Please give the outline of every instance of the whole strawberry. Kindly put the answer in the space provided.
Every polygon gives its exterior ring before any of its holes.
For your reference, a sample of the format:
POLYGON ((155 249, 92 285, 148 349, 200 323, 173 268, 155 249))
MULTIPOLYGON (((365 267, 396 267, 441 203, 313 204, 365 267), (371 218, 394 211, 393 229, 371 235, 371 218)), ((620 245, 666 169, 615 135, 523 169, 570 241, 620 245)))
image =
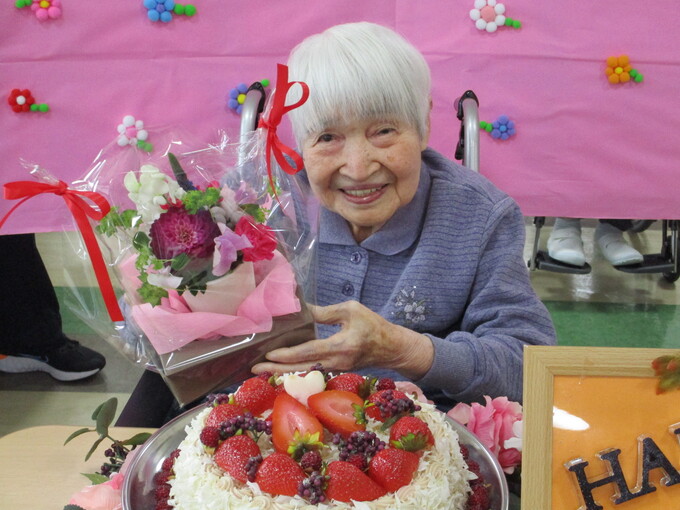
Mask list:
POLYGON ((333 461, 328 466, 326 473, 328 477, 328 482, 326 490, 326 497, 338 501, 346 502, 355 501, 372 501, 386 494, 386 490, 370 478, 358 468, 350 463, 342 461, 333 461))
POLYGON ((259 486, 261 490, 273 495, 281 495, 294 496, 297 494, 299 485, 306 477, 301 467, 289 456, 280 452, 275 452, 264 458, 257 471, 255 481, 259 486))
POLYGON ((225 404, 220 404, 214 407, 206 419, 205 426, 208 427, 214 427, 218 428, 221 423, 237 416, 243 415, 245 411, 241 406, 233 404, 223 403, 225 404))
POLYGON ((417 454, 396 448, 387 448, 378 452, 370 461, 368 472, 369 477, 388 491, 393 492, 410 483, 419 465, 419 458, 417 454))
POLYGON ((269 382, 259 377, 253 377, 243 382, 243 383, 234 396, 235 403, 249 411, 255 416, 258 416, 267 410, 272 408, 278 394, 269 382))
POLYGON ((354 393, 365 399, 371 392, 372 381, 356 373, 342 373, 329 380, 326 385, 326 390, 335 390, 346 391, 354 393))
POLYGON ((258 446, 252 438, 246 435, 237 435, 229 438, 222 442, 215 452, 214 460, 218 466, 228 473, 231 477, 244 483, 248 480, 247 464, 250 458, 260 455, 260 450, 258 446))
POLYGON ((422 419, 412 416, 404 416, 397 421, 390 429, 390 445, 411 452, 415 452, 434 445, 434 438, 427 424, 422 419))

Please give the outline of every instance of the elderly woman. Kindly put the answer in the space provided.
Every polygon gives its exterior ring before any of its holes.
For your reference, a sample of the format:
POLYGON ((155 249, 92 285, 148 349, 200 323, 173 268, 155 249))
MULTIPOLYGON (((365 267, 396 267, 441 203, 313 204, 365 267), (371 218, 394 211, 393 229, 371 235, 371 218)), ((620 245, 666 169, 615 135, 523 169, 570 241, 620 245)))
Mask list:
POLYGON ((523 259, 524 219, 516 203, 479 174, 454 163, 427 147, 430 125, 430 72, 422 55, 394 31, 368 22, 339 25, 304 40, 291 54, 288 64, 291 80, 306 82, 310 91, 308 102, 290 114, 295 137, 303 157, 308 183, 321 204, 315 316, 319 339, 267 353, 268 361, 254 366, 254 373, 304 370, 317 363, 331 370, 352 371, 409 380, 421 386, 429 397, 441 402, 479 400, 484 394, 521 400, 523 346, 555 344, 555 333, 548 313, 532 289, 523 259))

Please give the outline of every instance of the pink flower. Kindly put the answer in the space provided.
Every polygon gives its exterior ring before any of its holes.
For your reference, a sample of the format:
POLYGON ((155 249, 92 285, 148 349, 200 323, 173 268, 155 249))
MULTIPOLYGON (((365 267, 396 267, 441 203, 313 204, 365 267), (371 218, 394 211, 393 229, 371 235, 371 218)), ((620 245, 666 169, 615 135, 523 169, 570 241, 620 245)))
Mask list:
POLYGON ((234 229, 235 234, 244 234, 254 247, 243 250, 243 260, 255 262, 262 260, 270 260, 274 257, 274 252, 277 246, 276 238, 271 228, 263 224, 258 224, 252 217, 246 216, 242 216, 237 223, 234 229))
POLYGON ((246 235, 238 235, 228 228, 225 227, 222 235, 215 239, 216 249, 214 253, 213 264, 213 269, 212 271, 215 276, 222 276, 230 271, 232 263, 237 259, 239 250, 253 248, 246 235))
POLYGON ((114 473, 109 481, 96 485, 90 485, 85 487, 79 492, 73 495, 68 503, 72 505, 77 505, 86 510, 120 510, 122 507, 122 500, 121 489, 123 484, 124 476, 119 473, 114 473))
POLYGON ((219 227, 213 220, 209 211, 202 210, 193 215, 181 208, 171 207, 153 223, 150 230, 151 248, 155 256, 160 259, 171 259, 183 253, 195 260, 212 256, 215 245, 215 238, 221 235, 219 227))
POLYGON ((44 21, 48 19, 56 19, 60 17, 62 13, 60 0, 33 0, 31 7, 32 10, 40 21, 44 21))
POLYGON ((485 396, 486 406, 475 402, 470 405, 462 403, 458 404, 447 413, 449 417, 466 426, 480 441, 486 447, 496 456, 501 466, 506 473, 511 474, 516 466, 521 462, 521 452, 516 448, 505 448, 505 442, 513 438, 517 438, 518 427, 513 427, 515 423, 522 420, 522 407, 519 403, 510 401, 505 397, 498 397, 492 400, 489 396, 485 396))

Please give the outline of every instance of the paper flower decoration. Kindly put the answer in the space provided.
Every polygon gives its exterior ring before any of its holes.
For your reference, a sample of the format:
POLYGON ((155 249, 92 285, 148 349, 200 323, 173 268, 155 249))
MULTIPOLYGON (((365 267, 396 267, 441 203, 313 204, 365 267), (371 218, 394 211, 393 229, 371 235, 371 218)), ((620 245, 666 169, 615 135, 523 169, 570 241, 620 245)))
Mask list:
POLYGON ((148 138, 148 133, 144 128, 144 124, 142 120, 136 120, 132 115, 128 115, 123 118, 122 123, 118 125, 117 129, 120 136, 117 141, 118 145, 123 146, 130 145, 134 145, 147 152, 151 152, 152 146, 146 141, 148 138))
MULTIPOLYGON (((242 105, 244 104, 246 96, 249 87, 246 83, 242 83, 230 90, 227 100, 227 107, 236 113, 240 115, 242 112, 242 105)), ((263 87, 267 87, 270 81, 265 79, 260 82, 263 87)))
POLYGON ((44 21, 50 19, 56 19, 62 16, 61 1, 59 0, 16 0, 15 5, 18 8, 28 7, 29 6, 39 20, 44 21))
POLYGON ((44 113, 49 111, 49 106, 46 104, 37 104, 34 99, 30 90, 26 89, 21 90, 19 89, 13 89, 8 98, 8 103, 12 109, 14 111, 18 113, 27 112, 39 112, 44 113))
POLYGON ((506 115, 500 115, 497 120, 491 123, 480 121, 480 128, 491 134, 494 139, 507 140, 516 134, 515 123, 506 115))
POLYGON ((147 14, 150 20, 154 22, 159 21, 166 23, 171 21, 173 17, 173 13, 179 15, 193 16, 196 12, 196 7, 190 4, 184 5, 176 3, 172 0, 144 0, 143 5, 148 10, 147 14))
POLYGON ((638 83, 643 81, 644 76, 631 66, 628 55, 622 55, 618 57, 612 56, 607 59, 607 66, 605 70, 609 82, 613 84, 624 83, 628 82, 632 79, 633 81, 638 83))

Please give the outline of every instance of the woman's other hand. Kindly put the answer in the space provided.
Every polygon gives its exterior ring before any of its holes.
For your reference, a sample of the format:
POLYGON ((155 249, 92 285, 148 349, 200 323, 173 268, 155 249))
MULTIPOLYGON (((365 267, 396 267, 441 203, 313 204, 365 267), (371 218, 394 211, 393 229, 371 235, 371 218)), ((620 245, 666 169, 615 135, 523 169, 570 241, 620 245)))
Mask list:
POLYGON ((327 370, 349 371, 371 366, 392 369, 413 380, 421 378, 429 369, 433 362, 434 352, 431 340, 426 336, 390 322, 356 301, 349 301, 323 307, 310 307, 315 321, 324 324, 337 324, 342 327, 339 332, 325 339, 312 340, 296 346, 276 349, 266 355, 268 362, 259 363, 251 369, 255 374, 267 371, 278 373, 304 371, 319 362, 327 370))

